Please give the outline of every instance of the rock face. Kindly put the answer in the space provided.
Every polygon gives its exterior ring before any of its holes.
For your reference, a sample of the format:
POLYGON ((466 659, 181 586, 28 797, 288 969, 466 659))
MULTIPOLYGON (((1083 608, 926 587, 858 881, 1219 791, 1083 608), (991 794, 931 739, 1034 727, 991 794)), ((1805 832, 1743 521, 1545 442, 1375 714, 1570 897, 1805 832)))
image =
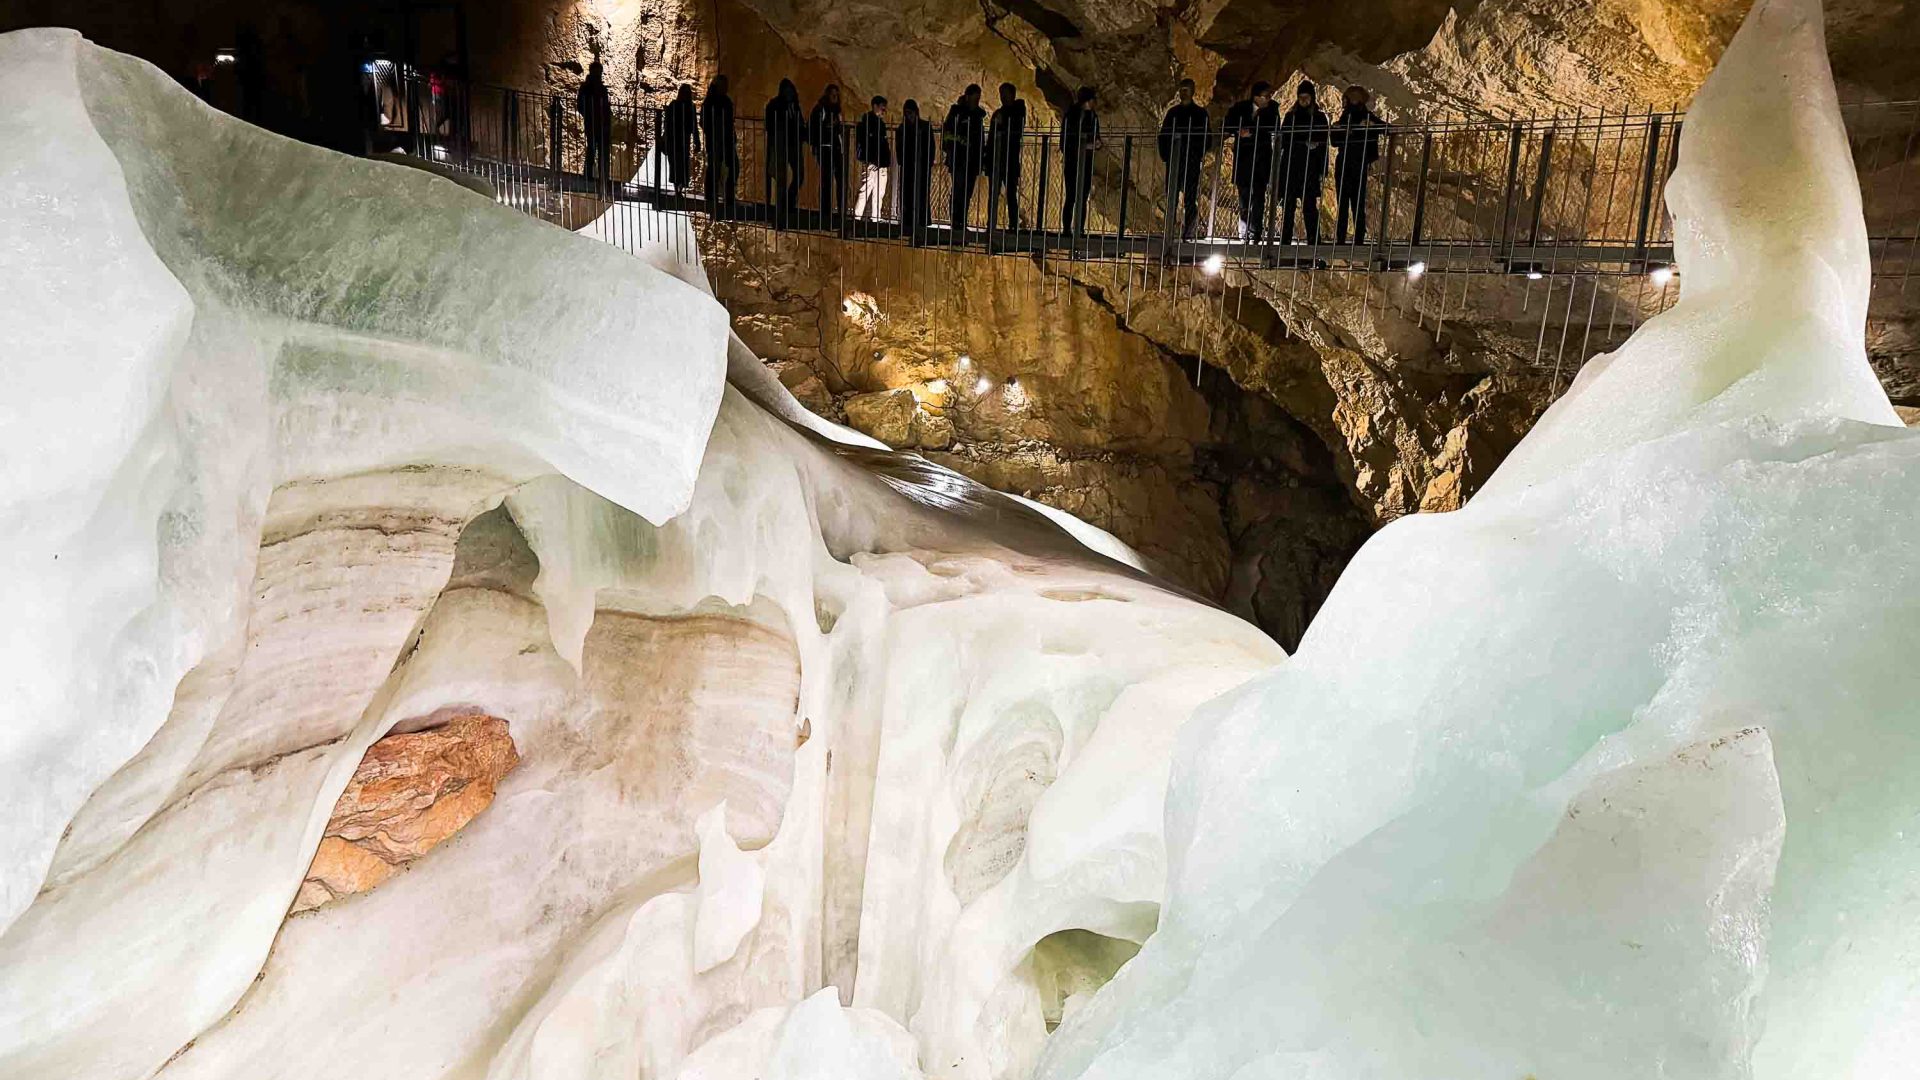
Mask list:
POLYGON ((430 730, 385 736, 370 746, 336 805, 291 912, 295 915, 346 895, 370 890, 460 830, 492 802, 498 782, 520 762, 505 719, 483 715, 460 715, 430 730))

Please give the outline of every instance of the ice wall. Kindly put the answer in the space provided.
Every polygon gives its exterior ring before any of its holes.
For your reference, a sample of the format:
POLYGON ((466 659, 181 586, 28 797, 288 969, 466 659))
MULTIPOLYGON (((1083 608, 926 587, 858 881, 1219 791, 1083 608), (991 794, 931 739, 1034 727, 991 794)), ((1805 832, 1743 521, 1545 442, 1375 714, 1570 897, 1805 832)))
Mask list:
POLYGON ((1208 705, 1184 733, 1167 809, 1172 872, 1160 929, 1135 961, 1055 1035, 1038 1075, 1045 1078, 1254 1077, 1857 1078, 1910 1076, 1920 1020, 1920 844, 1910 834, 1920 802, 1920 438, 1898 427, 1862 353, 1868 277, 1864 228, 1813 0, 1761 0, 1691 108, 1669 197, 1678 219, 1682 299, 1587 371, 1464 510, 1395 522, 1358 553, 1287 666, 1208 705))
POLYGON ((432 176, 345 159, 226 120, 136 61, 91 48, 69 31, 26 31, 0 37, 0 144, 7 147, 4 239, 0 239, 0 339, 11 391, 0 406, 0 534, 16 618, 7 621, 0 664, 10 712, 0 758, 8 774, 45 781, 0 787, 0 927, 14 918, 40 887, 57 839, 85 797, 159 728, 175 685, 234 623, 267 491, 286 480, 424 463, 463 464, 519 478, 558 468, 661 521, 685 504, 720 391, 725 313, 695 292, 596 244, 560 242, 551 231, 476 196, 445 197, 432 176), (621 304, 574 288, 580 274, 602 275, 621 304), (648 387, 679 380, 683 394, 653 395, 648 387))
POLYGON ((1166 875, 1161 809, 1174 733, 1197 703, 1285 658, 1253 627, 1150 580, 1111 539, 809 418, 744 350, 698 281, 514 213, 429 173, 302 148, 213 113, 155 70, 56 31, 0 35, 0 290, 32 305, 0 307, 0 362, 19 393, 4 398, 1 510, 7 594, 26 601, 10 624, 0 774, 10 924, 0 930, 0 1077, 213 1080, 350 1075, 367 1080, 586 1080, 739 1075, 1012 1080, 1031 1071, 1067 978, 1037 969, 1035 947, 1062 931, 1099 928, 1123 954, 1151 931, 1166 875), (376 887, 288 917, 334 804, 369 744, 475 710, 503 719, 521 762, 460 831, 376 887))

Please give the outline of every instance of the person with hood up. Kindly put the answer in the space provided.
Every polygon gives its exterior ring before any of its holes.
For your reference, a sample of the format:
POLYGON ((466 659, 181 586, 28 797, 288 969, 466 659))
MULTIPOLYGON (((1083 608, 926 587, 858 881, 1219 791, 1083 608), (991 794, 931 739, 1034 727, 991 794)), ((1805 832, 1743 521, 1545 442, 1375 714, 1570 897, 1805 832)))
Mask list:
POLYGON ((811 112, 808 123, 808 134, 819 171, 821 227, 832 229, 846 210, 846 157, 843 142, 843 122, 840 87, 836 84, 828 84, 811 112))
POLYGON ((700 107, 700 126, 707 146, 706 199, 710 213, 723 218, 731 218, 736 204, 739 158, 734 104, 729 94, 729 79, 724 73, 714 78, 700 107))
POLYGON ((930 221, 930 185, 937 139, 930 121, 922 118, 917 101, 908 98, 903 105, 903 119, 896 133, 896 156, 900 179, 899 209, 903 231, 913 246, 925 244, 930 221))
POLYGON ((1304 78, 1297 87, 1295 104, 1281 119, 1279 130, 1282 216, 1281 245, 1292 244, 1294 207, 1299 206, 1307 245, 1319 243, 1319 206, 1327 165, 1330 122, 1316 104, 1317 88, 1304 78))
POLYGON ((1270 84, 1262 81, 1254 83, 1250 95, 1230 107, 1223 122, 1224 133, 1232 139, 1234 182, 1239 195, 1239 213, 1242 236, 1255 244, 1264 240, 1279 118, 1278 104, 1273 101, 1270 84))
POLYGON ((670 180, 676 192, 684 190, 691 178, 692 155, 700 149, 701 139, 691 83, 681 83, 675 98, 662 112, 662 129, 665 154, 669 168, 670 180))
POLYGON ((791 227, 793 212, 804 177, 804 148, 806 144, 806 119, 796 87, 790 79, 782 79, 775 97, 768 102, 764 111, 767 163, 765 171, 766 200, 773 206, 773 226, 779 230, 791 227))

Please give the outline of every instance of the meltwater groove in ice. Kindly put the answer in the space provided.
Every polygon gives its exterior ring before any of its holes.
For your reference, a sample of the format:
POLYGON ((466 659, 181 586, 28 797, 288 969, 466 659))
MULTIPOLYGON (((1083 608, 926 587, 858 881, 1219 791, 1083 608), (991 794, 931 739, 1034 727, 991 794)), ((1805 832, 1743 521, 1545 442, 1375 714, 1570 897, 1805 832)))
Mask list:
POLYGON ((1669 197, 1678 220, 1682 299, 1583 374, 1464 510, 1391 524, 1353 560, 1288 665, 1204 707, 1183 733, 1167 808, 1171 884, 1159 931, 1130 965, 1055 1035, 1039 1073, 1045 1080, 1147 1078, 1664 1077, 1784 1080, 1910 1076, 1920 1022, 1920 558, 1920 439, 1900 428, 1865 359, 1862 335, 1869 279, 1858 192, 1840 123, 1815 0, 1761 0, 1691 108, 1669 197))

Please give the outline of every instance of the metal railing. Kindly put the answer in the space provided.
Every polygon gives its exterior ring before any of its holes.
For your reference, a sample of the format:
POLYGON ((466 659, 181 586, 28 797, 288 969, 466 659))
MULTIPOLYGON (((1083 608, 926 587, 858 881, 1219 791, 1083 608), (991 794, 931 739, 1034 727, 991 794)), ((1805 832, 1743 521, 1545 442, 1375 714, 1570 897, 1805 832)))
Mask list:
MULTIPOLYGON (((639 203, 731 222, 874 242, 960 248, 988 253, 1252 270, 1271 267, 1359 271, 1413 268, 1488 274, 1642 274, 1672 262, 1672 222, 1659 191, 1676 166, 1684 115, 1674 112, 1380 126, 1363 133, 1341 127, 1254 131, 1249 138, 1218 126, 1165 141, 1158 130, 1110 130, 1073 155, 1057 126, 1029 125, 1018 140, 942 141, 943 108, 925 114, 933 151, 888 124, 887 197, 863 207, 854 116, 796 147, 769 137, 760 104, 739 103, 718 149, 701 123, 675 125, 660 106, 615 103, 594 123, 566 96, 434 79, 399 70, 381 93, 381 121, 390 139, 415 153, 491 179, 507 203, 577 225, 612 203, 639 203), (1084 200, 1084 227, 1072 228, 1076 189, 1084 200), (1364 169, 1342 164, 1348 153, 1374 157, 1364 169)), ((1920 101, 1848 105, 1845 113, 1862 178, 1876 272, 1907 284, 1920 260, 1920 170, 1920 101)))

